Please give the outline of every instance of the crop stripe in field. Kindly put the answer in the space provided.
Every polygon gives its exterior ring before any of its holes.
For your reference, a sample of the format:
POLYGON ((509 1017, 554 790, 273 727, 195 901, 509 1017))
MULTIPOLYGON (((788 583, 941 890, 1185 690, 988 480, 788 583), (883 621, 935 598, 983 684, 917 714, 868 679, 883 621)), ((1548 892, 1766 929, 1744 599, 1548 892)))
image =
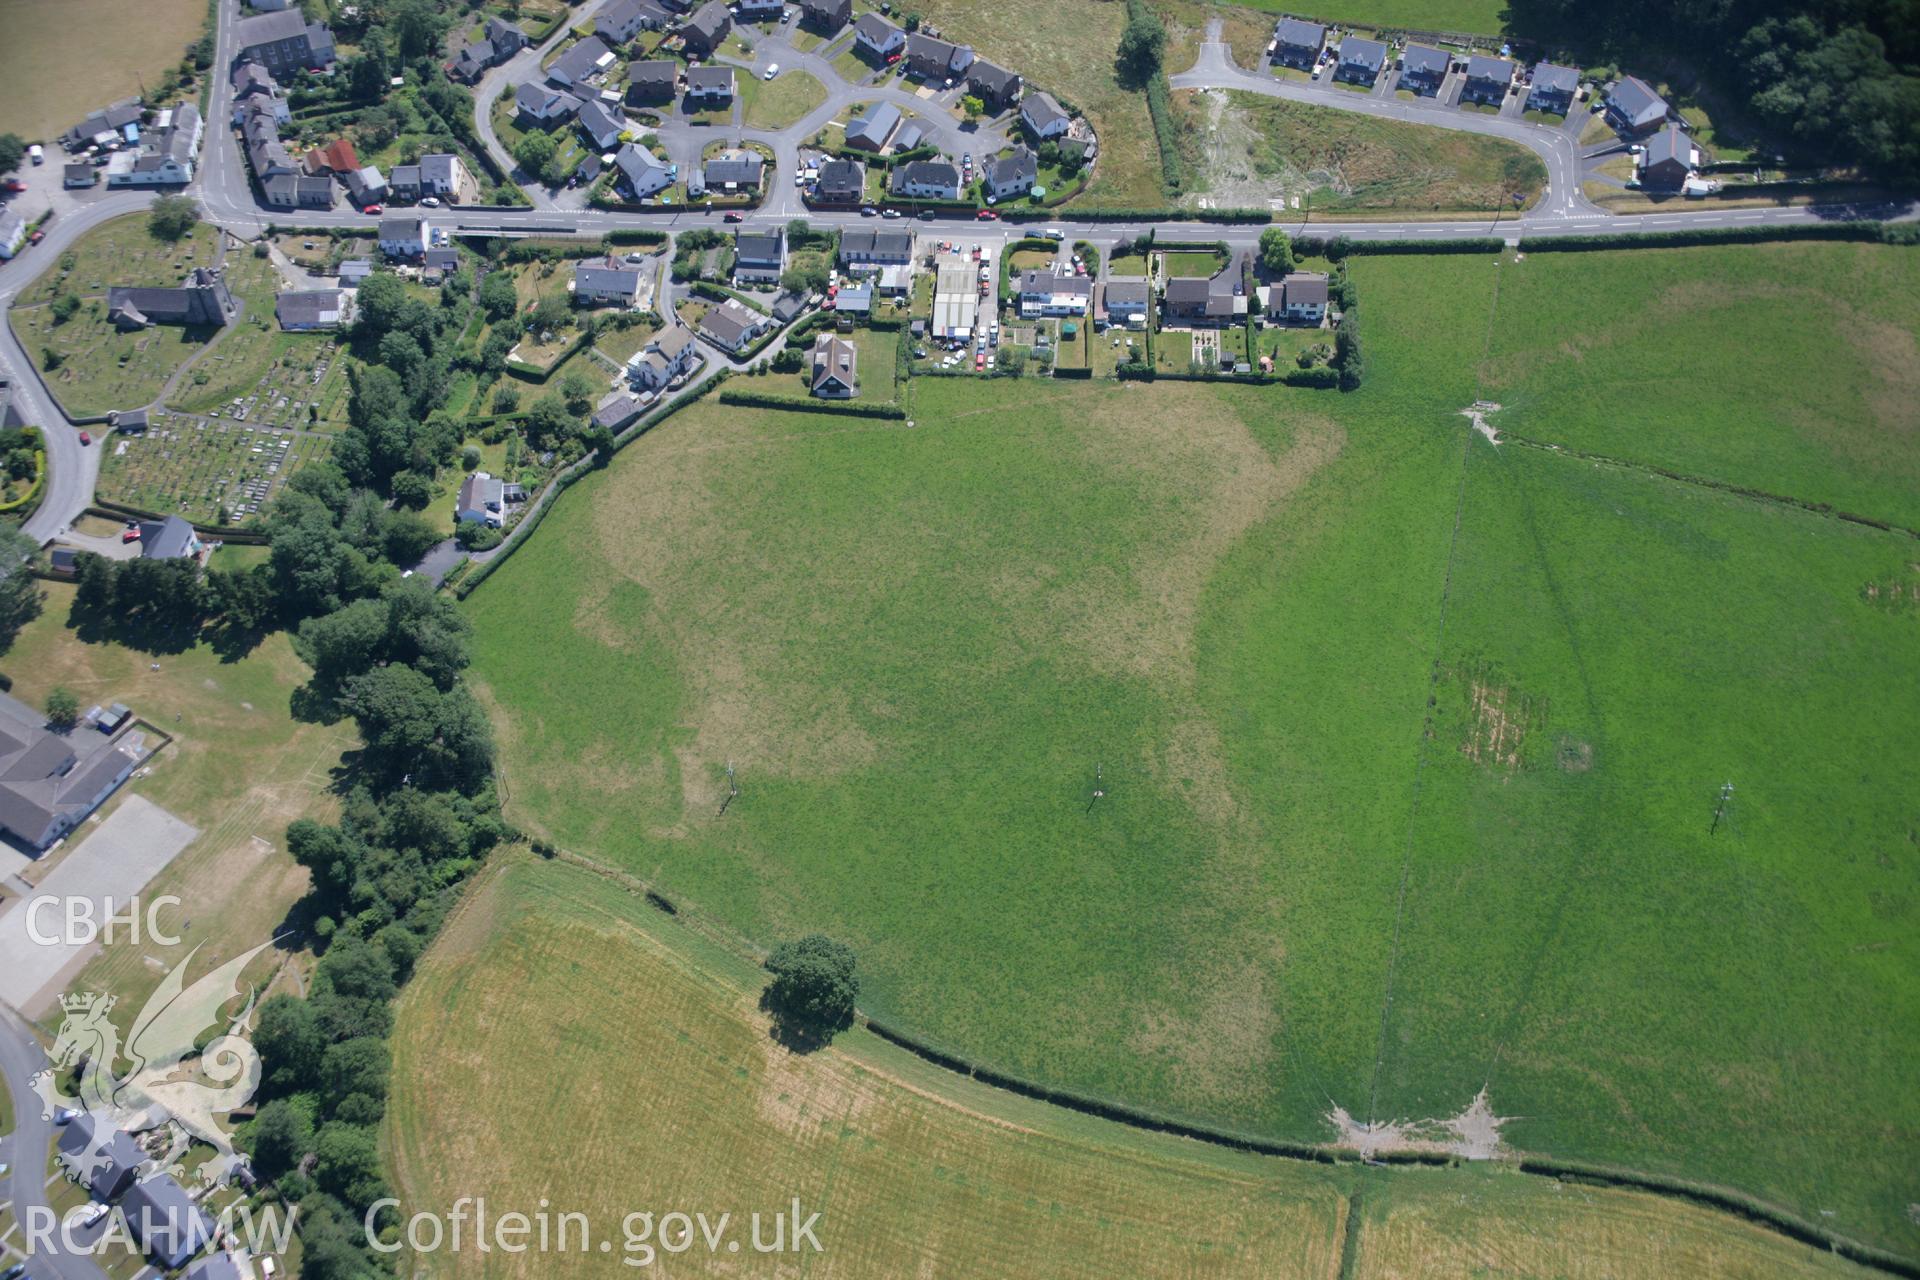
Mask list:
MULTIPOLYGON (((1366 1123, 1371 1126, 1376 1120, 1378 1085, 1386 1049, 1404 918, 1404 910, 1428 750, 1428 734, 1432 719, 1430 711, 1423 719, 1422 735, 1417 746, 1405 843, 1397 893, 1375 1059, 1370 1079, 1366 1123)), ((1470 426, 1464 430, 1461 471, 1443 579, 1426 702, 1430 707, 1440 678, 1452 581, 1463 517, 1474 432, 1470 426)), ((1490 349, 1499 298, 1500 259, 1494 259, 1494 283, 1481 360, 1476 367, 1476 401, 1482 398, 1485 362, 1490 349)))
POLYGON ((1857 513, 1836 509, 1831 504, 1799 498, 1673 470, 1650 463, 1633 461, 1503 432, 1498 433, 1500 442, 1651 475, 1677 483, 1742 497, 1757 502, 1791 508, 1809 514, 1920 540, 1920 529, 1857 513))

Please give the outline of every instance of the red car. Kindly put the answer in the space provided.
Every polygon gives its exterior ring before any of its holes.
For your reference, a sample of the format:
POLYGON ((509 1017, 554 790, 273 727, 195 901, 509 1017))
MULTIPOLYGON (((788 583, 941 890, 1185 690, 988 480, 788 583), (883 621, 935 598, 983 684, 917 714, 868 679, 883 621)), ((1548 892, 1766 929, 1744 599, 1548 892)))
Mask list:
POLYGON ((363 214, 370 215, 375 215, 382 214, 384 210, 382 204, 374 203, 366 206, 362 209, 363 214))
POLYGON ((744 215, 739 212, 735 211, 733 212, 727 212, 724 216, 724 221, 728 223, 739 223, 743 221, 744 215))
POLYGON ((985 356, 983 352, 976 353, 975 362, 975 368, 976 372, 980 372, 984 371, 985 363, 985 356))
POLYGON ((123 544, 131 543, 140 541, 142 536, 139 528, 130 528, 123 531, 122 536, 122 540, 123 544))
POLYGON ((988 209, 982 209, 976 212, 976 220, 987 221, 998 220, 999 215, 995 211, 988 209))
POLYGON ((9 179, 5 185, 5 190, 11 193, 24 193, 27 189, 26 184, 22 181, 17 179, 9 179))
POLYGON ((83 430, 79 434, 80 443, 84 446, 89 446, 92 442, 92 437, 87 431, 83 430))

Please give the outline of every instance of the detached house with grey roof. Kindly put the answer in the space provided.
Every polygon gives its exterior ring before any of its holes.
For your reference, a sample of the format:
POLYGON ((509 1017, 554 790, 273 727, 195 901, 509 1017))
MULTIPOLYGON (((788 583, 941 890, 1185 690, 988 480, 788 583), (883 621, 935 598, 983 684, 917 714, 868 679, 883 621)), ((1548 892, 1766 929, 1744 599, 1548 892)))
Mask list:
POLYGON ((519 86, 515 94, 515 109, 521 119, 543 125, 568 119, 577 113, 581 104, 580 99, 569 93, 551 86, 529 82, 519 86))
POLYGON ((785 239, 784 228, 777 228, 768 232, 744 231, 737 234, 734 275, 735 281, 750 283, 776 283, 786 267, 785 239))
POLYGON ((857 350, 851 342, 828 333, 822 333, 815 340, 810 359, 809 390, 815 396, 834 399, 851 399, 857 389, 857 350))
POLYGON ((821 33, 836 34, 851 20, 852 12, 851 0, 799 0, 802 23, 821 33))
POLYGON ((1465 79, 1461 93, 1461 100, 1497 106, 1503 102, 1512 84, 1516 69, 1515 64, 1508 60, 1475 54, 1468 58, 1465 79))
POLYGON ((875 61, 886 62, 905 52, 908 33, 877 13, 863 13, 855 23, 854 47, 875 61))
POLYGON ((732 22, 729 11, 720 0, 708 0, 679 29, 687 55, 704 59, 712 57, 731 30, 732 22))
POLYGON ((618 142, 628 126, 624 118, 608 108, 597 96, 583 102, 576 120, 582 132, 594 148, 601 151, 609 150, 618 142))
POLYGON ((239 59, 258 62, 277 75, 299 69, 324 70, 335 61, 335 44, 325 23, 309 23, 300 9, 290 8, 283 11, 259 14, 241 19, 234 27, 239 59))
POLYGON ((773 324, 771 317, 750 309, 735 299, 729 298, 723 305, 709 308, 699 322, 701 331, 718 346, 731 353, 737 353, 747 347, 773 324))
POLYGON ((614 160, 618 174, 616 183, 630 199, 642 201, 672 186, 677 179, 677 167, 661 159, 639 144, 630 142, 622 145, 614 160))
POLYGON ((1308 70, 1317 62, 1325 42, 1326 28, 1322 25, 1290 17, 1282 17, 1276 24, 1271 50, 1270 60, 1275 64, 1308 70))
POLYGON ((1410 44, 1403 51, 1398 87, 1420 95, 1430 95, 1438 91, 1451 68, 1451 56, 1444 51, 1426 45, 1410 44))
POLYGON ((1373 85, 1386 64, 1388 49, 1386 43, 1350 35, 1343 40, 1339 48, 1338 59, 1334 74, 1336 79, 1360 85, 1373 85))
POLYGON ((630 62, 627 69, 626 101, 632 106, 668 104, 675 95, 678 85, 679 65, 676 61, 655 59, 630 62))
POLYGON ((615 56, 609 46, 597 36, 588 36, 572 46, 547 70, 547 79, 570 89, 578 90, 596 76, 612 66, 615 56))
POLYGON ((856 160, 836 158, 822 162, 817 169, 817 178, 810 191, 812 202, 821 205, 856 205, 863 199, 866 175, 865 166, 856 160))
POLYGON ((1021 102, 1020 111, 1021 123, 1036 140, 1043 140, 1060 137, 1068 131, 1071 122, 1069 116, 1056 99, 1044 92, 1029 92, 1021 102))
POLYGON ((1608 123, 1623 135, 1636 136, 1648 133, 1664 124, 1672 113, 1669 104, 1646 82, 1636 77, 1628 76, 1619 81, 1609 93, 1605 109, 1605 117, 1608 123))
POLYGON ((735 94, 735 68, 722 65, 709 65, 690 68, 686 73, 686 103, 691 108, 706 109, 729 102, 735 94))
POLYGON ((672 381, 688 374, 696 367, 700 359, 697 345, 690 331, 676 325, 656 333, 642 352, 630 359, 626 367, 626 375, 631 386, 643 393, 657 393, 667 388, 672 381))
POLYGON ((1581 78, 1577 69, 1541 61, 1533 66, 1526 108, 1565 115, 1570 109, 1581 78))
POLYGON ((961 193, 961 175, 957 166, 948 161, 913 161, 895 168, 890 186, 893 195, 907 198, 958 201, 961 193))
POLYGON ((991 161, 986 167, 985 182, 987 193, 995 202, 1031 192, 1038 180, 1038 168, 1036 156, 1022 145, 1004 156, 991 161))
POLYGON ((905 57, 909 73, 922 80, 941 85, 962 78, 975 59, 971 48, 945 41, 917 31, 909 34, 905 48, 905 57))
POLYGON ((1701 157, 1692 140, 1677 123, 1669 123, 1648 138, 1644 154, 1640 158, 1640 180, 1646 188, 1673 190, 1682 188, 1695 173, 1701 157))
POLYGON ((643 264, 629 264, 611 255, 605 257, 576 262, 573 270, 572 297, 576 304, 590 306, 612 304, 632 309, 638 306, 646 278, 647 267, 643 264))
POLYGON ((984 59, 976 58, 967 69, 968 83, 973 93, 992 111, 1006 110, 1019 100, 1025 83, 1020 74, 1000 67, 984 59))
POLYGON ((595 20, 595 34, 615 43, 625 43, 644 29, 649 29, 658 25, 655 16, 659 11, 650 6, 644 5, 638 0, 613 0, 600 10, 595 20))
POLYGON ((1326 315, 1330 295, 1328 278, 1325 274, 1294 272, 1268 287, 1266 313, 1270 321, 1294 325, 1321 325, 1326 315))

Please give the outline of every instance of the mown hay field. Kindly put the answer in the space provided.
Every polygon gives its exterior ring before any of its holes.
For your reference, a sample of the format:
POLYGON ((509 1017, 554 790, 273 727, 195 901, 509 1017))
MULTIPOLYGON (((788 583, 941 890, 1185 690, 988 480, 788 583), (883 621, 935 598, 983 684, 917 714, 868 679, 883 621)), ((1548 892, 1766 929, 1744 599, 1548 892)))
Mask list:
POLYGON ((201 36, 208 8, 201 0, 0 0, 0 113, 0 130, 49 143, 96 109, 156 83, 201 36))
MULTIPOLYGON (((1444 1122, 1485 1092, 1506 1148, 1637 1167, 1730 1185, 1865 1240, 1919 1255, 1909 1077, 1920 872, 1908 799, 1920 782, 1920 573, 1910 540, 1803 510, 1474 434, 1459 410, 1484 394, 1578 421, 1579 388, 1527 398, 1515 351, 1558 347, 1542 320, 1515 334, 1505 306, 1533 256, 1358 260, 1370 378, 1349 397, 1240 388, 920 380, 907 393, 915 426, 703 407, 681 413, 567 495, 535 538, 471 598, 479 678, 497 713, 514 820, 652 881, 713 925, 761 945, 817 928, 853 943, 869 976, 864 1006, 1001 1069, 1103 1097, 1273 1137, 1330 1142, 1335 1107, 1363 1120, 1444 1122), (720 818, 729 759, 743 790, 720 818), (1733 804, 1710 831, 1720 786, 1732 781, 1733 804)), ((1594 343, 1581 368, 1623 380, 1641 359, 1632 345, 1594 343)), ((1835 272, 1812 255, 1770 261, 1789 294, 1835 272)), ((1708 278, 1747 279, 1749 249, 1725 248, 1708 278)), ((1583 255, 1597 284, 1634 267, 1625 255, 1583 255)), ((1836 450, 1831 483, 1871 484, 1836 450)))
POLYGON ((1730 1218, 1652 1197, 1477 1170, 1393 1172, 1254 1157, 1089 1119, 965 1081, 857 1029, 822 1051, 798 1056, 775 1042, 755 1002, 761 975, 654 909, 630 889, 577 866, 503 855, 481 878, 424 960, 400 1005, 388 1138, 404 1212, 448 1213, 459 1196, 485 1197, 489 1213, 583 1213, 592 1229, 587 1249, 515 1255, 446 1250, 406 1260, 408 1273, 463 1277, 606 1275, 659 1238, 629 1244, 624 1220, 630 1212, 732 1214, 717 1252, 656 1253, 652 1264, 675 1274, 1180 1276, 1353 1277, 1455 1276, 1483 1267, 1611 1278, 1863 1275, 1854 1268, 1730 1218), (750 1214, 785 1209, 795 1197, 817 1222, 820 1253, 753 1254, 750 1214))

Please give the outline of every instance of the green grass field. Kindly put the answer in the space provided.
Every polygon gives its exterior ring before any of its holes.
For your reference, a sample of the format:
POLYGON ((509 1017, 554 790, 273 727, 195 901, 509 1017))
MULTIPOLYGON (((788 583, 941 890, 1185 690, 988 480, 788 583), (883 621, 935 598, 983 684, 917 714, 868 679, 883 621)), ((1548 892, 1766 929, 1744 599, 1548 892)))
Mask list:
POLYGON ((1438 127, 1372 118, 1343 111, 1238 92, 1178 90, 1171 97, 1191 175, 1190 195, 1217 205, 1258 207, 1282 198, 1293 208, 1331 214, 1383 211, 1458 213, 1512 209, 1511 195, 1518 193, 1524 206, 1536 201, 1546 182, 1545 168, 1534 154, 1515 143, 1438 127))
MULTIPOLYGON (((577 487, 469 605, 517 821, 656 882, 706 921, 762 944, 817 928, 855 944, 869 977, 864 1006, 1004 1069, 1154 1109, 1293 1140, 1332 1141, 1331 1112, 1413 1123, 1460 1114, 1483 1088, 1511 1148, 1683 1174, 1762 1195, 1841 1232, 1920 1255, 1901 1031, 1920 1019, 1910 798, 1920 777, 1912 541, 1809 512, 1472 434, 1458 411, 1482 394, 1512 404, 1500 426, 1578 445, 1606 411, 1594 388, 1635 388, 1637 411, 1685 425, 1608 453, 1747 485, 1790 456, 1792 419, 1760 414, 1775 374, 1819 349, 1868 404, 1914 375, 1915 355, 1879 337, 1880 365, 1848 364, 1832 328, 1875 334, 1909 314, 1884 249, 1834 247, 1795 255, 1731 247, 1663 273, 1641 254, 1356 260, 1372 370, 1353 396, 1237 388, 921 380, 907 391, 914 427, 700 407, 680 414, 577 487), (1724 314, 1614 304, 1639 273, 1709 298, 1771 281, 1797 329, 1755 319, 1739 371, 1720 361, 1724 314), (1854 314, 1820 321, 1795 299, 1878 275, 1890 297, 1856 289, 1854 314), (1718 388, 1718 399, 1645 372, 1655 347, 1718 388), (742 795, 718 817, 726 761, 738 765, 742 795), (1731 780, 1736 799, 1710 835, 1718 788, 1731 780)), ((1802 477, 1836 492, 1895 493, 1870 427, 1844 409, 1825 463, 1802 477)))
MULTIPOLYGON (((621 1217, 632 1210, 729 1212, 744 1237, 750 1213, 800 1202, 819 1215, 820 1254, 789 1255, 784 1268, 821 1276, 961 1275, 1354 1277, 1358 1280, 1493 1273, 1646 1280, 1681 1274, 1702 1278, 1854 1276, 1863 1272, 1739 1221, 1670 1201, 1489 1171, 1396 1172, 1252 1157, 1089 1119, 962 1080, 859 1030, 820 1053, 797 1057, 773 1042, 754 1003, 761 975, 662 916, 625 888, 580 868, 500 854, 426 956, 399 1009, 387 1137, 405 1211, 447 1212, 457 1197, 483 1195, 494 1212, 551 1208, 582 1213, 622 1257, 621 1217)), ((517 1275, 525 1261, 468 1250, 407 1259, 407 1272, 459 1277, 517 1275)), ((540 1255, 541 1276, 604 1275, 608 1259, 591 1251, 540 1255)), ((675 1263, 693 1273, 730 1269, 698 1248, 675 1263)))
POLYGON ((777 130, 791 126, 826 101, 826 88, 816 77, 804 71, 789 69, 768 83, 749 71, 738 72, 736 80, 743 109, 742 122, 746 128, 777 130))
MULTIPOLYGON (((1504 31, 1502 0, 1331 0, 1312 9, 1318 20, 1360 24, 1380 29, 1408 29, 1494 35, 1504 31)), ((1296 11, 1282 0, 1243 0, 1246 8, 1289 14, 1296 11)), ((1241 5, 1222 5, 1230 12, 1241 5)))

